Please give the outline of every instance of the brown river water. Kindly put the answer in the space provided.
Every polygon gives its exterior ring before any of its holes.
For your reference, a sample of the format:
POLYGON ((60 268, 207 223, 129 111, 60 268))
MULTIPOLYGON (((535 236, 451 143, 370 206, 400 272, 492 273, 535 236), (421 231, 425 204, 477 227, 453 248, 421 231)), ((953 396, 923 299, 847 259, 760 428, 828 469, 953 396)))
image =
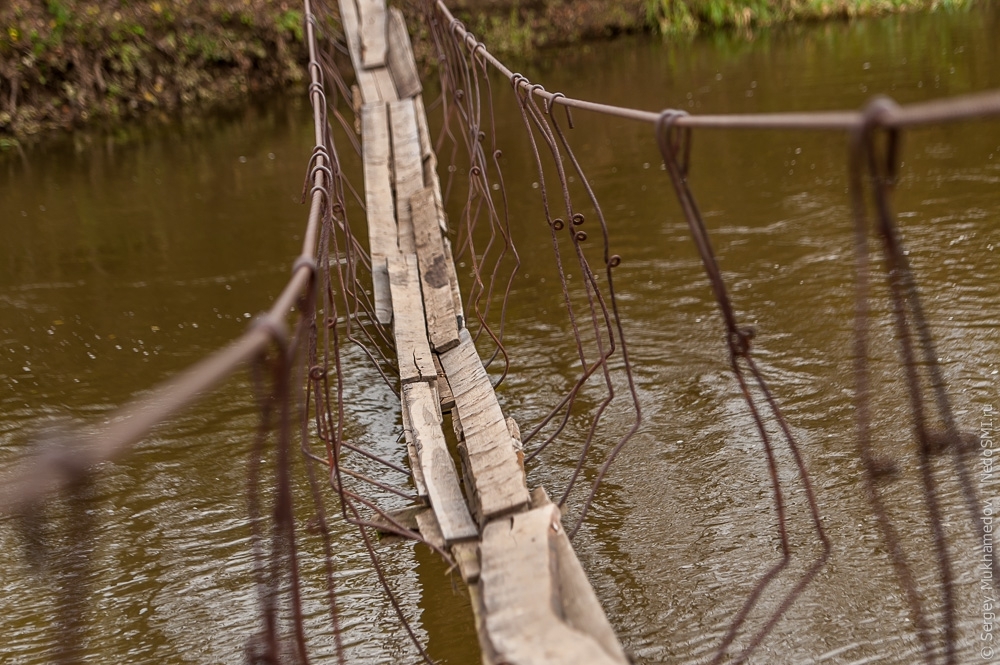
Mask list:
MULTIPOLYGON (((114 135, 53 142, 0 159, 0 466, 26 453, 32 434, 54 423, 89 423, 240 334, 286 282, 308 211, 297 203, 312 140, 308 104, 278 99, 228 116, 140 130, 139 140, 122 144, 114 135)), ((574 544, 613 625, 638 663, 706 662, 755 584, 779 554, 764 454, 725 358, 721 319, 664 172, 650 126, 578 113, 571 140, 610 221, 612 250, 623 257, 615 281, 645 420, 618 460, 574 544)), ((829 562, 750 659, 757 663, 907 663, 920 659, 920 648, 859 480, 853 425, 851 341, 854 275, 844 136, 836 132, 696 132, 690 181, 701 205, 739 316, 757 325, 756 355, 803 448, 834 550, 829 562)), ((103 470, 92 509, 95 539, 85 655, 94 663, 237 663, 257 620, 246 519, 245 457, 257 420, 250 380, 242 374, 103 470)), ((969 11, 795 27, 745 36, 719 35, 671 45, 639 37, 542 53, 520 70, 550 90, 652 111, 677 105, 694 113, 858 108, 876 92, 903 103, 1000 87, 1000 9, 982 2, 969 11)), ((978 121, 907 132, 895 205, 961 426, 978 432, 983 411, 1000 405, 1000 121, 978 121)), ((506 340, 514 362, 500 397, 524 427, 542 416, 576 372, 553 289, 551 251, 534 187, 537 179, 514 102, 498 94, 498 132, 522 269, 512 292, 506 340)), ((67 583, 56 560, 42 565, 14 522, 0 525, 0 663, 50 663, 59 639, 53 600, 67 583)), ((380 546, 388 573, 414 628, 440 662, 473 663, 480 658, 466 596, 428 549, 400 543, 380 546)), ((352 531, 338 524, 336 562, 346 649, 351 663, 415 662, 416 658, 352 531)), ((941 495, 955 571, 960 662, 986 662, 979 545, 954 483, 943 483, 941 495)), ((360 352, 346 351, 348 437, 400 460, 398 400, 374 378, 360 352)), ((876 313, 871 363, 876 381, 875 439, 911 447, 904 389, 883 305, 876 313)), ((921 587, 934 596, 933 558, 917 475, 909 467, 883 490, 915 561, 921 587)), ((334 652, 322 602, 320 546, 307 543, 304 564, 309 640, 319 663, 334 652)), ((539 456, 528 483, 559 489, 574 462, 570 453, 554 449, 539 456)), ((50 507, 52 539, 64 538, 65 505, 50 507)), ((630 427, 630 413, 607 413, 606 432, 630 427)), ((975 476, 982 500, 1000 500, 1000 488, 975 476)), ((802 495, 790 495, 790 512, 799 525, 806 516, 802 495)))

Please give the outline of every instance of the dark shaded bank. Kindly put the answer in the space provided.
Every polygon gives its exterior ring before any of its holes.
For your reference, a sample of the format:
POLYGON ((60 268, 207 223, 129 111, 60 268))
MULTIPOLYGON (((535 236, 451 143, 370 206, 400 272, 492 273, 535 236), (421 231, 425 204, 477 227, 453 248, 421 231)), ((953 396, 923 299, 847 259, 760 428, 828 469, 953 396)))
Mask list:
MULTIPOLYGON (((251 94, 300 85, 305 80, 302 8, 297 0, 8 0, 0 5, 0 150, 49 129, 95 124, 112 125, 129 118, 242 104, 251 94)), ((749 33, 756 27, 787 21, 859 16, 916 9, 965 6, 970 0, 449 0, 449 7, 497 54, 523 54, 537 48, 649 29, 670 36, 707 29, 734 28, 749 33)), ((404 0, 402 4, 412 13, 418 1, 404 0)), ((324 0, 335 10, 337 0, 324 0)))

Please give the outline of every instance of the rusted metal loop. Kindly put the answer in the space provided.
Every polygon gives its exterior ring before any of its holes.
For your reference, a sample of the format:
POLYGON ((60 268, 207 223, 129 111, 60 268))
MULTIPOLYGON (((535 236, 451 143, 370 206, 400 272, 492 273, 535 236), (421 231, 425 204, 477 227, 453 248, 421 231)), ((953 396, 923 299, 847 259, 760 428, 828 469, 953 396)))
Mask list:
POLYGON ((314 185, 311 189, 309 193, 309 198, 313 197, 317 191, 321 192, 328 201, 330 200, 330 196, 329 192, 325 186, 321 185, 314 185))
POLYGON ((578 243, 579 242, 583 242, 587 240, 587 233, 584 231, 578 231, 574 236, 578 243))
POLYGON ((328 179, 328 184, 333 184, 333 174, 332 170, 328 166, 320 164, 317 161, 311 168, 309 174, 309 179, 315 179, 316 172, 321 172, 325 173, 328 179))
POLYGON ((545 90, 544 86, 541 84, 536 83, 536 84, 531 85, 529 91, 532 96, 536 94, 540 90, 544 92, 545 90))
POLYGON ((318 93, 321 96, 325 97, 325 89, 321 81, 312 81, 308 87, 307 93, 310 95, 314 92, 318 93))
POLYGON ((470 52, 474 53, 477 46, 480 42, 471 31, 466 30, 463 40, 466 48, 470 49, 470 52))
POLYGON ((306 255, 300 255, 293 264, 291 273, 294 275, 301 267, 308 267, 311 273, 311 278, 315 277, 317 270, 317 263, 314 258, 306 255))
POLYGON ((750 350, 752 341, 757 333, 752 326, 741 326, 729 331, 728 338, 728 342, 731 354, 738 357, 748 357, 750 350))
POLYGON ((684 130, 681 136, 675 140, 675 123, 680 119, 689 115, 686 111, 675 109, 666 109, 660 115, 656 123, 656 134, 659 147, 664 159, 670 159, 679 165, 681 175, 686 176, 690 160, 690 130, 684 130))
POLYGON ((621 259, 620 255, 615 254, 610 257, 608 261, 608 267, 613 268, 618 267, 621 263, 621 259))
POLYGON ((561 231, 565 226, 564 220, 560 218, 556 218, 551 223, 553 228, 558 231, 561 231))
POLYGON ((879 95, 870 100, 861 113, 859 132, 873 153, 872 163, 878 168, 883 169, 876 176, 882 180, 884 184, 891 186, 895 184, 898 171, 899 130, 890 124, 892 119, 897 114, 900 108, 896 102, 887 96, 879 95), (887 140, 883 163, 874 158, 875 145, 874 138, 875 130, 881 128, 886 131, 887 140))
POLYGON ((572 215, 571 221, 574 226, 578 226, 582 225, 585 221, 585 216, 581 213, 576 213, 572 215))
POLYGON ((452 18, 449 28, 453 35, 453 36, 458 37, 459 30, 465 30, 465 27, 460 20, 456 18, 452 18))
POLYGON ((324 75, 322 67, 318 62, 314 60, 310 60, 307 66, 307 69, 312 76, 314 74, 319 81, 322 82, 324 81, 324 75))
POLYGON ((478 56, 482 58, 481 62, 485 64, 485 56, 484 54, 488 53, 485 43, 481 42, 477 42, 476 46, 473 49, 471 54, 474 58, 478 56), (482 51, 482 54, 479 52, 482 51))
POLYGON ((326 371, 323 367, 318 365, 313 365, 315 366, 310 367, 308 375, 311 381, 318 381, 322 379, 326 373, 326 371))
POLYGON ((519 85, 523 82, 528 82, 528 78, 518 72, 513 74, 510 79, 511 84, 513 89, 517 92, 519 85))
POLYGON ((289 338, 288 330, 286 325, 283 321, 277 320, 266 314, 256 316, 250 326, 251 331, 259 328, 264 330, 275 345, 284 351, 288 348, 289 338))

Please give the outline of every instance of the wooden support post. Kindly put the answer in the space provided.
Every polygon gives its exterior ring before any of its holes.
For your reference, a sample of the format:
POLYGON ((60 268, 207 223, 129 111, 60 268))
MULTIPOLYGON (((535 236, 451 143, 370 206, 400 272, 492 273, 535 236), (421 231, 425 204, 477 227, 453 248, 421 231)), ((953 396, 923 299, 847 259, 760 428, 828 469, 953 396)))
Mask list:
POLYGON ((454 308, 442 238, 437 219, 437 211, 432 189, 424 188, 411 197, 411 210, 429 338, 432 348, 439 353, 455 347, 459 342, 457 320, 454 308))
POLYGON ((482 513, 479 517, 481 523, 494 517, 517 510, 528 504, 530 499, 523 474, 518 465, 510 434, 492 386, 467 329, 461 329, 459 346, 440 355, 442 365, 455 398, 455 407, 460 417, 467 448, 468 464, 474 485, 473 489, 476 501, 482 513))
POLYGON ((410 98, 421 93, 422 87, 417 69, 409 36, 402 13, 397 7, 389 8, 388 26, 388 44, 387 65, 394 82, 398 95, 400 99, 410 98))
POLYGON ((417 381, 436 381, 436 373, 426 335, 422 304, 419 287, 419 281, 416 254, 402 254, 398 253, 388 257, 388 269, 393 313, 393 327, 401 384, 405 384, 417 381))
POLYGON ((464 500, 459 484, 458 477, 443 435, 439 405, 430 384, 422 382, 404 384, 402 398, 407 405, 411 429, 430 501, 445 540, 450 543, 460 540, 478 537, 478 528, 472 519, 464 500))
POLYGON ((610 653, 592 636, 574 629, 561 616, 564 605, 560 580, 558 536, 562 531, 558 507, 552 504, 491 522, 484 528, 480 549, 482 606, 485 615, 483 621, 489 648, 483 651, 495 651, 497 662, 519 665, 628 665, 619 646, 615 654, 610 653))
POLYGON ((359 25, 360 29, 360 52, 363 69, 369 69, 386 66, 387 58, 387 28, 385 0, 358 0, 359 25))
POLYGON ((390 144, 387 108, 384 103, 364 104, 361 109, 363 166, 365 185, 368 228, 372 264, 373 292, 377 321, 386 326, 392 319, 392 310, 389 290, 388 269, 386 265, 387 257, 398 252, 393 196, 391 187, 390 144))
POLYGON ((411 197, 424 188, 417 124, 413 100, 408 99, 389 103, 389 113, 392 142, 395 192, 396 196, 396 215, 400 250, 404 252, 415 252, 415 244, 410 206, 411 197))

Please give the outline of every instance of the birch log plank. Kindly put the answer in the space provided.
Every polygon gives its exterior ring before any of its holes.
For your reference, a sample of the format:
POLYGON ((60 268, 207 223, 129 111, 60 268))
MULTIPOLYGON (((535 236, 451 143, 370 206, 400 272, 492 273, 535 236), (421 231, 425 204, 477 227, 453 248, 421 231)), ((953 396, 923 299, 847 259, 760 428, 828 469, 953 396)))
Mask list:
POLYGON ((474 486, 473 491, 483 521, 528 505, 530 499, 523 474, 517 462, 511 437, 491 384, 467 329, 460 330, 460 344, 439 356, 455 399, 455 407, 460 417, 467 449, 468 463, 474 486))
POLYGON ((563 604, 560 592, 557 551, 553 539, 562 530, 558 508, 553 505, 549 505, 491 522, 484 528, 480 551, 480 583, 482 594, 486 635, 500 662, 518 665, 626 665, 627 660, 612 657, 591 637, 575 630, 564 622, 558 614, 563 604))
POLYGON ((429 340, 433 349, 440 353, 455 347, 459 343, 457 322, 448 274, 448 269, 437 214, 437 209, 432 188, 428 187, 421 190, 410 199, 410 204, 429 340))
POLYGON ((418 382, 403 385, 402 398, 406 403, 412 432, 430 502, 445 540, 450 543, 460 540, 478 537, 478 529, 469 512, 460 488, 457 474, 443 434, 438 402, 429 383, 418 382))
POLYGON ((387 106, 383 103, 363 104, 361 110, 363 166, 365 185, 368 228, 372 264, 373 290, 377 321, 385 326, 392 320, 392 312, 386 263, 387 257, 398 252, 397 233, 391 184, 390 145, 387 106))
POLYGON ((388 269, 393 315, 393 327, 401 384, 423 381, 436 381, 436 373, 426 335, 416 255, 396 253, 388 257, 388 269))
POLYGON ((410 98, 421 93, 422 87, 419 77, 410 40, 402 13, 397 7, 389 8, 388 24, 388 50, 386 63, 394 82, 397 93, 400 99, 410 98))
POLYGON ((410 203, 411 197, 424 188, 419 138, 414 104, 412 98, 389 103, 389 114, 392 143, 394 175, 394 183, 396 198, 396 216, 400 251, 411 252, 415 251, 410 203))
POLYGON ((363 69, 371 69, 385 66, 387 59, 387 22, 385 0, 358 0, 359 25, 360 29, 360 50, 363 69))

